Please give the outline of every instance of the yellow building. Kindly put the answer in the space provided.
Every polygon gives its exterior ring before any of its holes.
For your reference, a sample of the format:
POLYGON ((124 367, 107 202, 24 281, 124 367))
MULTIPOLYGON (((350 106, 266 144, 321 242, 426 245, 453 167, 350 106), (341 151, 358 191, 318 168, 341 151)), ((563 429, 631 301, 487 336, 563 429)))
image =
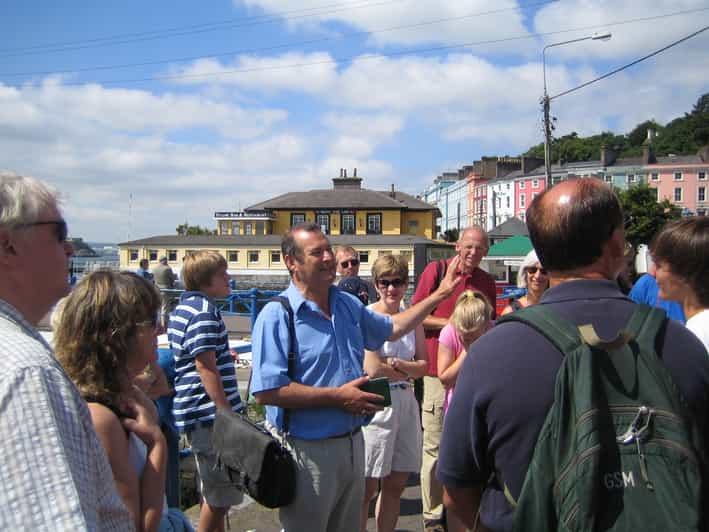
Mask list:
POLYGON ((395 190, 393 184, 390 191, 377 191, 361 188, 362 179, 357 177, 355 168, 355 177, 345 177, 342 169, 340 178, 333 178, 333 188, 287 193, 246 208, 243 212, 215 212, 218 235, 254 235, 283 234, 292 226, 303 221, 316 222, 327 235, 412 235, 430 239, 434 238, 435 219, 438 214, 437 208, 411 195, 395 190))
POLYGON ((452 245, 432 240, 436 217, 439 213, 436 208, 408 194, 393 190, 381 192, 361 188, 361 178, 347 178, 341 170, 341 177, 333 179, 333 189, 287 193, 254 205, 240 212, 215 212, 218 235, 177 235, 157 236, 119 244, 120 266, 125 269, 137 269, 140 259, 148 259, 151 268, 157 265, 160 258, 164 255, 173 269, 180 271, 183 256, 190 250, 212 249, 220 252, 227 260, 230 275, 248 285, 272 282, 283 283, 288 279, 280 248, 281 236, 293 225, 303 221, 310 221, 319 224, 334 246, 349 245, 357 249, 361 263, 360 276, 368 277, 373 263, 379 255, 391 253, 404 255, 409 259, 411 280, 415 279, 429 261, 452 254, 452 245))

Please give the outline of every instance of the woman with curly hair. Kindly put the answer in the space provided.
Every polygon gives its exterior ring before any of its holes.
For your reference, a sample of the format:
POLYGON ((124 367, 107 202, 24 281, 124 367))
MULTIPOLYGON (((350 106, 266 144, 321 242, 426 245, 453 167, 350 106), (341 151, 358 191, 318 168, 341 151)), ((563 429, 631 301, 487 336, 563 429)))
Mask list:
POLYGON ((167 445, 158 423, 157 411, 153 403, 132 381, 157 357, 157 319, 161 303, 159 294, 152 284, 134 273, 100 270, 87 275, 62 302, 56 320, 54 340, 57 357, 87 402, 95 429, 109 459, 118 491, 133 516, 137 531, 146 531, 191 529, 184 517, 168 511, 165 504, 165 480, 167 445))

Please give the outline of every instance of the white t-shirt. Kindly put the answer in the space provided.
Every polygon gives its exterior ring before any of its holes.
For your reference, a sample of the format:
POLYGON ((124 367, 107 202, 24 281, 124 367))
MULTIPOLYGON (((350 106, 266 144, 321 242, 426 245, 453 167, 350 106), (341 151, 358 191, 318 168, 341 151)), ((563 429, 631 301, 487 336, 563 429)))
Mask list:
POLYGON ((686 327, 690 330, 701 340, 708 352, 709 352, 709 309, 705 309, 686 321, 686 327))

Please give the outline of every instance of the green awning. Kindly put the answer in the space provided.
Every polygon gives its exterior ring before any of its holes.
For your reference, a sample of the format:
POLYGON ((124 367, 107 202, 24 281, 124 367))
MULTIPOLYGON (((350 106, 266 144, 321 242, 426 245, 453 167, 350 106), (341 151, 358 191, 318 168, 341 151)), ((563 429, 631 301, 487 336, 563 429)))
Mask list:
POLYGON ((515 235, 493 245, 488 252, 487 257, 523 257, 533 249, 532 243, 528 237, 520 235, 515 235))

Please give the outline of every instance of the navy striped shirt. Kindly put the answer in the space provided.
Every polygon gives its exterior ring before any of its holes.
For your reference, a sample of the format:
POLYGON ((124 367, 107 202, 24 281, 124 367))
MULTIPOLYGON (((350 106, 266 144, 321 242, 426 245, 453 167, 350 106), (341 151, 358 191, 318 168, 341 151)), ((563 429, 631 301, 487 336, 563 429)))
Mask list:
POLYGON ((175 360, 175 395, 173 405, 173 412, 178 429, 183 433, 192 431, 197 421, 207 424, 212 424, 216 411, 215 404, 206 392, 195 364, 195 359, 199 354, 210 351, 215 352, 217 365, 225 394, 234 411, 240 410, 242 406, 239 394, 234 363, 229 351, 227 331, 219 311, 211 300, 201 292, 185 292, 182 296, 179 304, 170 316, 168 330, 168 338, 175 360))

